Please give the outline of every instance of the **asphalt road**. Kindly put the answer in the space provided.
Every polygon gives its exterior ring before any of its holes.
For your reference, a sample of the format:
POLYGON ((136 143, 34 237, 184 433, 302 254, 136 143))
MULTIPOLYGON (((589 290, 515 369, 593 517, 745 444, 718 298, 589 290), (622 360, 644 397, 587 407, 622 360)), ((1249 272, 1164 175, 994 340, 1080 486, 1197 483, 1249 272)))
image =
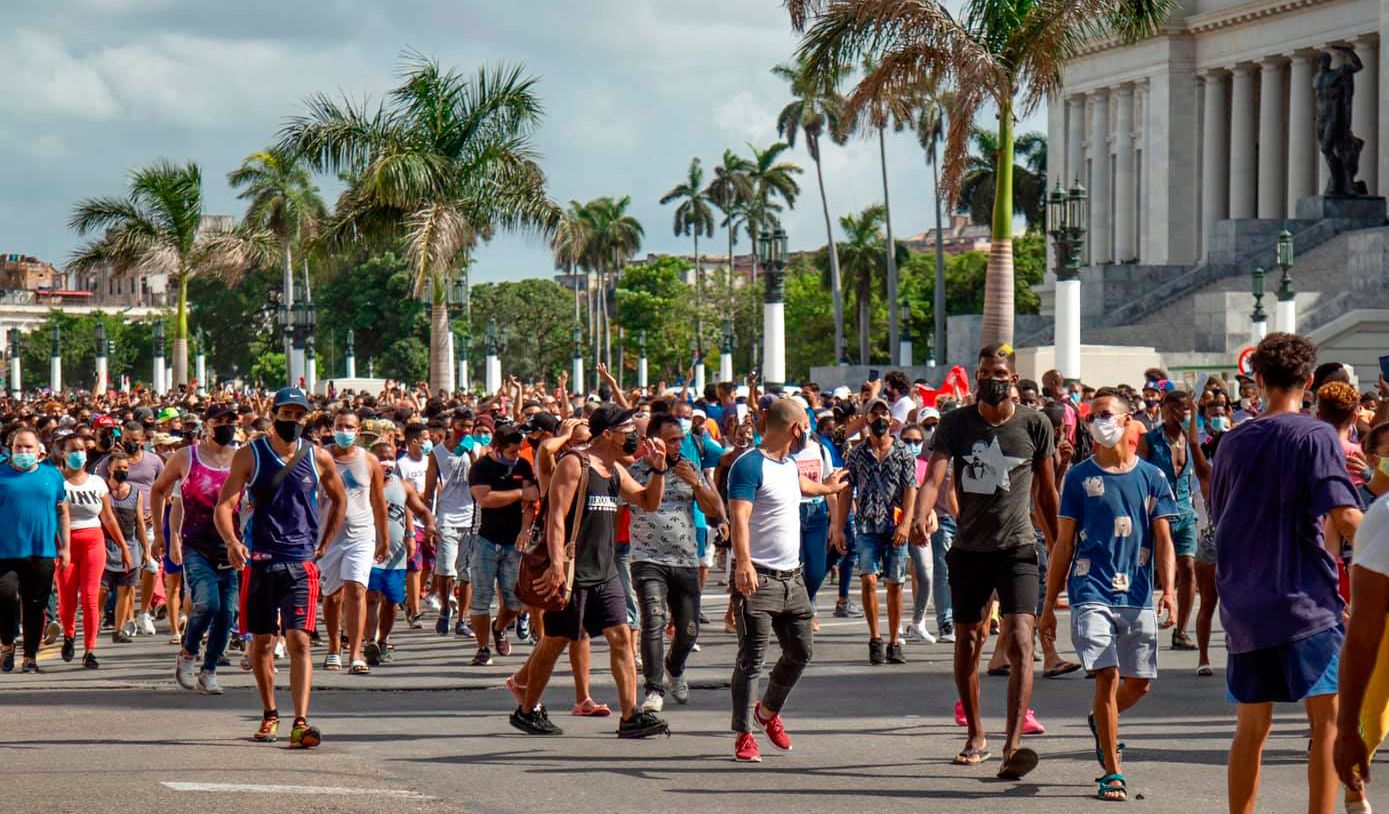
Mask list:
MULTIPOLYGON (((165 633, 124 645, 102 644, 99 672, 60 662, 52 649, 41 656, 43 675, 0 675, 0 713, 5 721, 0 757, 6 811, 71 812, 113 809, 168 812, 462 811, 492 814, 563 812, 837 812, 866 810, 1048 812, 1094 809, 1097 768, 1085 719, 1093 686, 1080 675, 1037 682, 1033 703, 1048 732, 1025 741, 1043 757, 1040 767, 1019 784, 996 780, 1006 679, 982 678, 984 707, 997 756, 981 768, 960 768, 949 761, 963 743, 963 731, 952 724, 951 646, 910 644, 907 666, 869 666, 864 621, 825 618, 813 663, 783 714, 796 748, 782 755, 762 741, 764 763, 743 766, 732 762, 728 688, 734 638, 717 623, 725 598, 706 597, 711 624, 688 672, 693 692, 688 707, 666 706, 673 737, 634 742, 615 738, 616 719, 575 719, 566 714, 574 695, 564 658, 545 700, 566 735, 551 740, 523 737, 506 724, 512 700, 501 682, 529 651, 524 645, 489 669, 466 667, 473 645, 425 631, 399 631, 395 663, 362 677, 316 671, 312 716, 325 733, 322 748, 307 752, 250 742, 260 714, 251 677, 233 666, 219 672, 227 694, 211 698, 179 690, 173 680, 175 650, 165 633)), ((1215 651, 1217 678, 1195 677, 1195 654, 1164 651, 1155 690, 1121 722, 1132 804, 1150 812, 1224 811, 1225 764, 1234 709, 1223 701, 1223 649, 1215 651)), ((1299 707, 1280 708, 1266 758, 1261 811, 1288 812, 1304 809, 1306 728, 1299 707)), ((604 646, 595 644, 594 695, 616 706, 604 646)), ((1389 808, 1389 794, 1374 789, 1371 801, 1389 808)))

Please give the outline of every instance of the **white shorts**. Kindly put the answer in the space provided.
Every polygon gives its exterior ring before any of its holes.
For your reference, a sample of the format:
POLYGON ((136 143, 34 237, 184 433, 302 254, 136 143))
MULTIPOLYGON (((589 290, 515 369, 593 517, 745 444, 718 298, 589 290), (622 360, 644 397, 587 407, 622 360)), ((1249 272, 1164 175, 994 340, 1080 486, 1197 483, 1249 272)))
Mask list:
POLYGON ((1099 604, 1085 604, 1071 608, 1072 641, 1076 652, 1086 670, 1091 671, 1118 667, 1121 678, 1151 678, 1157 677, 1158 657, 1158 626, 1155 611, 1150 608, 1111 607, 1099 604))
POLYGON ((371 540, 346 537, 336 541, 329 546, 323 557, 318 563, 322 593, 325 597, 333 595, 348 582, 355 582, 364 587, 368 585, 372 568, 374 564, 375 546, 371 540))
POLYGON ((440 530, 439 538, 436 544, 434 573, 440 577, 456 578, 461 582, 469 582, 471 578, 471 566, 473 561, 475 545, 475 535, 469 528, 444 526, 440 530))

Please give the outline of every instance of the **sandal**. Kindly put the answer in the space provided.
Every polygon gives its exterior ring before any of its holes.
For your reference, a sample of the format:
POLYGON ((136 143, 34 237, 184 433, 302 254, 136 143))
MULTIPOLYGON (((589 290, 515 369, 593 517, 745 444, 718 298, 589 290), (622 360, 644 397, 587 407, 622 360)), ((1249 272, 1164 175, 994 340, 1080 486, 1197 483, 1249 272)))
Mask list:
POLYGON ((335 653, 330 653, 325 656, 323 667, 324 670, 336 672, 342 670, 342 661, 340 655, 335 653))
POLYGON ((1118 773, 1112 773, 1096 779, 1099 785, 1097 793, 1097 799, 1110 802, 1127 802, 1126 780, 1125 775, 1118 773))
MULTIPOLYGON (((1104 758, 1104 752, 1099 740, 1097 726, 1093 711, 1087 715, 1087 720, 1095 745, 1095 754, 1097 761, 1102 769, 1107 768, 1104 758)), ((1120 742, 1116 748, 1116 754, 1121 760, 1126 747, 1126 743, 1120 742)))
POLYGON ((1005 665, 1001 667, 990 668, 986 670, 986 674, 991 677, 1006 677, 1010 675, 1011 669, 1011 665, 1005 665))
POLYGON ((1210 677, 1214 675, 1213 667, 1208 663, 1204 663, 1198 666, 1197 673, 1197 677, 1210 677))
POLYGON ((353 660, 349 670, 349 674, 354 675, 367 675, 370 671, 366 662, 362 660, 353 660))
POLYGON ((953 760, 954 765, 967 766, 977 766, 988 760, 991 756, 991 752, 988 749, 969 747, 957 754, 953 760))
POLYGON ((611 710, 608 705, 595 703, 591 698, 587 698, 580 704, 575 704, 571 711, 572 715, 578 717, 607 717, 611 715, 611 710))
POLYGON ((1039 760, 1038 754, 1032 749, 1025 747, 1020 747, 1006 757, 996 777, 1006 780, 1020 780, 1037 767, 1039 760))
POLYGON ((1065 661, 1051 668, 1044 670, 1043 675, 1045 678, 1052 679, 1067 675, 1081 669, 1081 665, 1073 662, 1065 661))

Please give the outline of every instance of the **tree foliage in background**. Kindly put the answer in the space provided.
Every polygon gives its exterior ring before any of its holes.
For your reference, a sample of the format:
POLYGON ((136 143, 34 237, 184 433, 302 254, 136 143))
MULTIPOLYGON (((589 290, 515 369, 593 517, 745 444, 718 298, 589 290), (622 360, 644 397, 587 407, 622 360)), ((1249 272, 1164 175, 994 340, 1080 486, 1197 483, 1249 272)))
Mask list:
MULTIPOLYGON (((194 278, 189 281, 190 325, 195 336, 200 329, 207 343, 209 373, 225 378, 246 374, 263 353, 279 350, 283 362, 282 342, 272 311, 266 307, 272 293, 279 289, 279 274, 273 265, 267 265, 244 276, 236 286, 229 286, 220 280, 209 278, 194 278)), ((261 380, 268 386, 282 385, 286 372, 282 369, 261 380)))
POLYGON ((635 378, 641 332, 646 334, 649 377, 652 384, 664 379, 672 383, 689 370, 694 358, 692 346, 696 324, 701 325, 701 346, 705 352, 706 375, 712 380, 718 368, 720 323, 716 302, 693 296, 690 285, 683 281, 693 265, 684 259, 667 256, 648 262, 628 266, 616 290, 617 322, 625 328, 625 356, 630 380, 635 378))
POLYGON ((318 285, 315 292, 318 314, 316 338, 320 380, 338 378, 345 374, 345 350, 347 331, 353 329, 357 374, 365 377, 369 370, 379 377, 414 383, 427 376, 428 347, 424 345, 426 369, 421 370, 416 363, 415 347, 429 332, 428 305, 413 294, 414 272, 404 258, 391 252, 382 252, 346 263, 318 285))
MULTIPOLYGON (((1044 226, 1046 184, 1047 140, 1043 132, 1030 132, 1017 136, 1013 171, 1013 213, 1024 216, 1028 232, 1040 232, 1044 226)), ((956 209, 960 214, 968 214, 972 223, 980 225, 990 224, 994 206, 995 173, 994 166, 999 143, 994 132, 976 127, 972 136, 972 146, 962 181, 956 209)))
MULTIPOLYGON (((506 329, 507 345, 500 355, 503 376, 516 376, 525 381, 544 379, 552 385, 561 372, 569 370, 573 353, 572 330, 574 326, 571 293, 551 279, 525 279, 520 281, 480 284, 472 287, 471 355, 471 377, 476 385, 482 383, 485 333, 489 319, 495 318, 499 330, 506 329)), ((461 320, 455 320, 455 334, 461 333, 461 320)))
MULTIPOLYGON (((99 322, 106 325, 108 339, 115 341, 114 354, 107 359, 110 387, 117 387, 121 375, 129 375, 132 385, 152 380, 153 367, 153 322, 127 322, 118 314, 76 314, 52 310, 44 321, 24 334, 22 341, 22 385, 27 390, 50 386, 51 328, 59 325, 64 389, 89 389, 95 386, 96 327, 99 322)), ((166 360, 172 347, 172 337, 166 333, 166 360)))

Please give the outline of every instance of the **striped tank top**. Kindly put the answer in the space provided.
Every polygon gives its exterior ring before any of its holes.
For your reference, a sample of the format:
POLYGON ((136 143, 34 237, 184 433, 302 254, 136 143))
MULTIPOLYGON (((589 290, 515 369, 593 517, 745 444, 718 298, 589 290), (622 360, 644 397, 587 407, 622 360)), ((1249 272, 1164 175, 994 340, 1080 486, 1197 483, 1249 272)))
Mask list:
POLYGON ((253 562, 300 563, 312 560, 318 543, 319 533, 318 501, 319 491, 319 475, 312 445, 300 438, 294 453, 283 459, 275 452, 267 438, 259 438, 250 445, 254 458, 253 472, 246 490, 250 497, 249 539, 253 562))

